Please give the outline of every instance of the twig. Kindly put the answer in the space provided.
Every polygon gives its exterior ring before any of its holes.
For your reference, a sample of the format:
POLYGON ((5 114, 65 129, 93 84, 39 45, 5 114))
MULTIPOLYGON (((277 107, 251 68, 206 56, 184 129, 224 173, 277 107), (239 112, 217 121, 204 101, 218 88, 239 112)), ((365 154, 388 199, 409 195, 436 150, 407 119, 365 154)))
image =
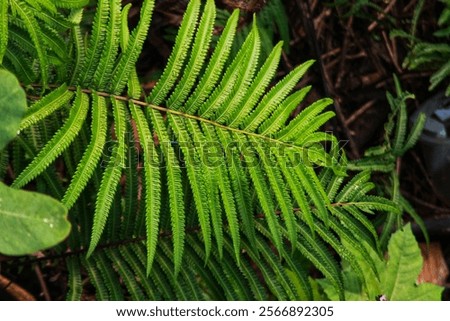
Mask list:
POLYGON ((20 301, 36 301, 35 297, 26 290, 24 289, 20 286, 7 278, 1 275, 0 276, 0 290, 4 290, 5 291, 14 299, 20 301))
POLYGON ((366 103, 350 116, 346 121, 346 125, 348 126, 352 123, 359 117, 362 115, 371 108, 372 108, 375 102, 375 100, 371 100, 366 103))
POLYGON ((46 301, 51 301, 51 297, 49 292, 41 270, 39 266, 40 265, 35 265, 34 268, 36 274, 42 291, 44 297, 46 301))
POLYGON ((387 6, 380 15, 378 19, 370 24, 368 28, 368 31, 371 32, 377 26, 379 22, 383 20, 389 12, 394 6, 396 2, 396 0, 391 0, 387 6))
POLYGON ((423 206, 435 211, 436 212, 442 214, 450 214, 450 209, 448 208, 441 207, 430 203, 415 196, 404 190, 401 190, 402 195, 406 197, 408 199, 419 205, 423 206))
POLYGON ((390 43, 389 38, 386 33, 387 32, 383 31, 382 34, 388 53, 392 61, 392 62, 396 69, 399 74, 403 73, 402 72, 402 69, 398 63, 398 60, 396 47, 395 40, 391 40, 395 43, 390 43))
POLYGON ((342 80, 344 78, 345 72, 345 62, 347 58, 347 53, 349 48, 349 44, 352 33, 351 30, 353 22, 353 16, 351 16, 348 20, 345 29, 345 35, 342 47, 343 47, 342 51, 341 52, 341 58, 339 63, 339 67, 335 83, 335 87, 337 88, 341 88, 342 80))

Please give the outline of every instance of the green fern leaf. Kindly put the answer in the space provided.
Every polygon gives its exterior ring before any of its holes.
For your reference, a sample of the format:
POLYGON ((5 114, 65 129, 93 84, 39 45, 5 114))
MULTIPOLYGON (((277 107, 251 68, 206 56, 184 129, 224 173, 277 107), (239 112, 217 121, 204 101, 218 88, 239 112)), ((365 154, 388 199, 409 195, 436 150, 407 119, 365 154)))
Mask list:
POLYGON ((89 105, 89 97, 78 89, 77 96, 70 113, 69 117, 61 128, 45 146, 27 167, 16 179, 11 186, 15 188, 20 188, 44 171, 70 144, 74 140, 81 128, 84 120, 86 117, 89 105))
POLYGON ((100 0, 98 3, 93 23, 92 32, 87 49, 86 57, 81 68, 79 68, 81 73, 78 77, 76 84, 88 86, 90 85, 95 72, 100 62, 105 40, 106 28, 109 17, 110 7, 110 0, 100 0))
POLYGON ((19 0, 10 0, 10 4, 12 8, 21 18, 35 46, 36 51, 38 55, 40 64, 41 77, 44 87, 46 87, 48 79, 48 63, 46 50, 42 46, 43 41, 41 37, 43 33, 40 30, 39 25, 34 16, 30 11, 29 7, 25 5, 19 0))
POLYGON ((84 68, 84 64, 86 59, 86 50, 84 41, 83 37, 81 33, 81 28, 78 26, 74 26, 71 30, 72 41, 74 49, 75 55, 74 60, 71 72, 70 81, 69 83, 71 84, 76 82, 76 79, 81 72, 82 68, 84 68))
POLYGON ((109 22, 105 36, 106 39, 101 54, 101 58, 93 76, 94 86, 101 91, 105 89, 107 84, 110 80, 109 78, 114 67, 114 63, 119 47, 119 39, 121 19, 121 0, 113 0, 110 4, 110 13, 109 22))
POLYGON ((81 299, 82 291, 82 282, 80 270, 80 266, 79 262, 77 258, 68 258, 66 262, 67 262, 68 272, 68 278, 69 280, 68 285, 69 291, 66 298, 69 301, 78 301, 81 299))
POLYGON ((302 137, 307 137, 305 136, 300 136, 301 131, 309 127, 309 122, 320 113, 328 106, 332 103, 332 100, 328 98, 324 98, 317 101, 312 104, 304 110, 293 120, 284 128, 276 134, 276 137, 282 140, 289 140, 293 139, 296 140, 302 137))
POLYGON ((21 123, 20 128, 21 131, 36 123, 52 114, 57 110, 66 104, 73 96, 73 92, 69 91, 66 85, 62 85, 54 90, 49 94, 44 97, 27 109, 24 117, 21 123))
MULTIPOLYGON (((280 165, 280 168, 284 176, 293 196, 299 207, 304 220, 309 226, 312 232, 314 232, 314 222, 312 212, 304 191, 302 187, 302 183, 298 179, 298 177, 294 175, 286 163, 286 159, 281 154, 275 153, 276 156, 280 165)), ((294 236, 294 241, 296 238, 294 236)))
POLYGON ((55 2, 55 6, 63 8, 67 8, 71 9, 83 7, 89 4, 89 0, 60 0, 58 1, 53 1, 55 2))
POLYGON ((202 67, 210 44, 215 18, 215 6, 213 0, 208 0, 205 5, 200 23, 199 24, 195 39, 190 55, 190 59, 181 79, 168 100, 167 104, 170 108, 175 110, 180 109, 181 104, 183 103, 193 87, 202 67))
POLYGON ((140 144, 142 148, 144 156, 144 168, 145 190, 146 221, 147 233, 147 275, 149 274, 154 260, 159 231, 160 199, 160 191, 161 187, 160 178, 159 159, 147 122, 143 113, 138 107, 131 102, 130 107, 134 121, 135 121, 139 136, 140 144))
POLYGON ((288 300, 298 300, 298 298, 292 284, 286 274, 285 271, 271 249, 264 243, 258 237, 257 241, 257 245, 266 261, 267 261, 269 265, 274 272, 277 278, 277 280, 282 286, 287 295, 288 300))
POLYGON ((228 131, 222 130, 217 130, 217 135, 223 147, 225 145, 226 160, 231 183, 233 188, 236 205, 241 218, 242 225, 242 229, 249 241, 251 245, 256 246, 255 231, 253 220, 254 218, 251 206, 250 188, 248 178, 239 158, 238 151, 232 148, 237 145, 236 142, 232 140, 232 136, 228 131))
POLYGON ((147 275, 146 276, 145 270, 146 272, 146 266, 140 260, 136 253, 137 251, 136 247, 140 247, 140 245, 134 244, 130 246, 123 246, 119 248, 120 253, 125 259, 131 268, 134 274, 136 274, 136 278, 140 281, 142 287, 146 295, 145 299, 160 300, 162 299, 157 291, 157 287, 147 275))
POLYGON ((103 252, 101 252, 92 259, 95 261, 96 265, 104 280, 110 296, 110 299, 114 301, 124 301, 123 293, 120 287, 120 283, 118 278, 109 261, 103 252))
POLYGON ((341 273, 339 272, 339 268, 337 264, 326 249, 321 241, 316 238, 315 239, 308 233, 308 229, 306 229, 302 224, 298 224, 299 230, 301 234, 297 243, 297 247, 303 255, 317 267, 334 286, 337 291, 338 291, 340 300, 344 300, 344 288, 341 273))
POLYGON ((294 173, 300 181, 306 192, 310 196, 313 203, 315 205, 322 220, 326 223, 328 215, 327 206, 331 203, 321 185, 319 180, 315 174, 313 169, 307 165, 301 163, 296 166, 292 165, 296 163, 292 155, 288 155, 290 159, 289 167, 293 169, 294 173))
POLYGON ((8 1, 2 1, 0 4, 0 65, 2 64, 4 55, 5 55, 7 49, 8 41, 8 1))
POLYGON ((248 90, 252 83, 252 79, 258 64, 258 61, 260 53, 261 42, 255 18, 253 22, 253 28, 252 32, 253 38, 251 45, 246 53, 246 63, 244 64, 245 68, 241 68, 234 87, 238 89, 233 95, 227 99, 223 105, 219 107, 214 116, 215 121, 219 123, 227 123, 229 118, 234 114, 235 110, 239 109, 242 101, 248 93, 248 90))
POLYGON ((104 229, 117 187, 121 176, 122 170, 125 165, 126 149, 125 138, 126 120, 124 103, 113 99, 112 102, 114 109, 115 132, 118 142, 118 144, 114 146, 111 156, 108 162, 102 178, 101 185, 97 195, 91 238, 87 255, 90 256, 97 246, 104 229))
POLYGON ((187 8, 174 45, 172 53, 169 58, 165 69, 157 84, 153 89, 147 100, 157 105, 164 101, 168 93, 172 88, 180 72, 193 38, 196 26, 201 4, 199 0, 191 0, 189 3, 187 8))
POLYGON ((90 281, 95 288, 96 292, 96 298, 101 301, 107 301, 110 299, 109 296, 105 281, 95 265, 92 259, 90 260, 83 259, 83 265, 86 269, 88 273, 90 281))
MULTIPOLYGON (((238 262, 239 261, 240 253, 240 243, 239 224, 237 218, 237 213, 234 198, 232 191, 231 183, 229 178, 227 169, 225 166, 224 162, 220 161, 213 170, 217 171, 220 178, 218 181, 218 186, 228 223, 230 232, 232 238, 235 251, 235 255, 238 262)), ((203 129, 206 139, 210 142, 219 141, 214 127, 208 124, 204 124, 203 129)))
POLYGON ((255 27, 245 41, 240 50, 223 76, 222 80, 210 96, 199 109, 199 114, 204 118, 216 118, 212 116, 231 98, 238 83, 245 72, 244 70, 246 65, 244 62, 251 58, 250 56, 251 52, 254 52, 254 48, 257 48, 256 44, 259 40, 257 34, 257 30, 255 27))
POLYGON ((190 113, 195 113, 209 96, 216 84, 221 74, 230 52, 232 42, 233 42, 236 30, 236 26, 239 18, 239 11, 235 10, 228 20, 226 25, 214 52, 210 59, 202 78, 201 79, 194 92, 187 101, 184 108, 180 109, 190 113))
POLYGON ((111 92, 115 94, 119 94, 121 93, 129 78, 130 73, 134 70, 137 59, 141 51, 151 20, 154 4, 154 0, 144 0, 141 9, 139 22, 137 27, 133 31, 129 38, 126 48, 122 54, 113 73, 111 85, 111 92))
POLYGON ((268 148, 264 149, 261 145, 261 142, 253 138, 251 140, 256 151, 260 156, 264 170, 270 184, 272 190, 273 190, 281 210, 282 215, 285 221, 289 236, 289 241, 294 244, 296 243, 297 235, 295 217, 293 213, 293 207, 287 191, 285 187, 286 183, 284 181, 280 172, 277 167, 273 166, 274 159, 270 159, 271 152, 268 148))
POLYGON ((254 131, 273 111, 288 94, 306 72, 308 68, 312 65, 313 61, 307 61, 293 70, 284 78, 273 87, 262 99, 260 103, 249 116, 247 116, 242 124, 243 128, 248 131, 254 131))
MULTIPOLYGON (((261 169, 259 168, 259 164, 251 163, 252 161, 251 156, 255 156, 253 155, 244 155, 244 158, 248 156, 248 159, 246 159, 250 164, 247 168, 251 178, 253 185, 266 218, 268 223, 269 229, 271 233, 272 239, 277 249, 281 249, 282 245, 281 238, 281 234, 277 216, 275 214, 275 207, 272 201, 270 191, 264 178, 261 169)), ((234 134, 233 136, 239 143, 242 146, 248 142, 242 137, 238 134, 234 134)))
POLYGON ((273 49, 269 56, 266 60, 252 83, 252 84, 248 91, 252 95, 246 95, 245 100, 241 103, 242 107, 238 110, 231 116, 229 121, 230 127, 237 127, 243 120, 253 109, 260 98, 263 94, 274 75, 278 66, 281 55, 281 51, 282 43, 278 43, 273 49))
POLYGON ((283 102, 282 106, 277 109, 270 117, 261 124, 259 131, 262 135, 271 135, 280 130, 280 129, 286 122, 291 114, 295 109, 299 105, 310 90, 312 86, 308 86, 288 96, 283 102))
POLYGON ((198 151, 194 150, 194 155, 192 155, 191 147, 195 148, 195 141, 191 141, 188 132, 188 127, 183 123, 183 119, 179 119, 175 116, 169 115, 169 119, 171 126, 177 134, 180 147, 185 157, 185 163, 191 188, 193 193, 198 216, 205 246, 206 255, 208 258, 211 250, 211 231, 209 213, 207 197, 206 186, 203 176, 203 169, 201 165, 201 160, 198 151))
POLYGON ((424 113, 420 113, 411 129, 411 131, 404 144, 403 147, 400 152, 400 155, 403 155, 406 151, 410 149, 415 145, 419 138, 425 125, 426 121, 426 116, 424 113))
POLYGON ((15 70, 16 75, 22 79, 24 84, 29 84, 35 81, 37 77, 33 69, 30 67, 31 63, 30 59, 11 41, 6 51, 5 56, 6 59, 4 59, 3 64, 7 69, 15 70))
POLYGON ((159 113, 159 111, 151 110, 150 113, 153 126, 157 134, 164 154, 169 192, 170 212, 172 228, 172 234, 174 253, 175 274, 178 274, 181 267, 185 233, 184 231, 185 225, 185 215, 184 204, 178 200, 182 199, 183 193, 180 165, 173 149, 165 126, 162 117, 159 113))
POLYGON ((130 294, 132 299, 136 301, 143 300, 145 297, 140 286, 138 284, 135 277, 133 272, 128 265, 126 260, 123 259, 119 252, 115 249, 109 249, 105 251, 111 261, 116 267, 119 274, 130 294))
POLYGON ((77 167, 76 171, 66 192, 62 201, 65 206, 70 209, 76 201, 91 177, 99 161, 106 141, 107 119, 107 111, 105 98, 93 93, 92 121, 91 130, 92 134, 90 143, 87 147, 83 156, 77 167))

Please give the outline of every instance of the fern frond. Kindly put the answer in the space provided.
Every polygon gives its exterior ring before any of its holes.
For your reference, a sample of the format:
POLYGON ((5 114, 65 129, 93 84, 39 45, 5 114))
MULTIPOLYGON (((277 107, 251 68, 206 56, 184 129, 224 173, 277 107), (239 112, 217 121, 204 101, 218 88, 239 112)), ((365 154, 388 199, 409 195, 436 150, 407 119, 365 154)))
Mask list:
POLYGON ((116 274, 112 267, 112 265, 109 261, 104 252, 103 251, 97 254, 93 259, 106 284, 109 294, 111 300, 116 301, 124 301, 123 292, 120 287, 119 279, 116 274))
POLYGON ((45 88, 48 81, 48 70, 49 66, 48 63, 46 50, 42 46, 43 42, 41 37, 43 33, 40 31, 40 27, 34 16, 31 12, 28 6, 23 4, 21 0, 10 0, 10 4, 12 9, 19 15, 27 30, 35 46, 37 54, 39 59, 41 75, 42 82, 45 88))
POLYGON ((217 123, 228 123, 228 119, 240 108, 241 102, 246 96, 250 94, 247 90, 251 86, 254 74, 258 65, 261 43, 255 17, 253 24, 253 32, 252 30, 253 39, 251 45, 246 53, 246 59, 245 68, 241 68, 241 69, 234 85, 237 89, 233 95, 227 99, 223 105, 216 111, 214 118, 217 123))
POLYGON ((82 284, 81 271, 80 264, 77 258, 68 258, 66 262, 68 270, 68 284, 69 290, 66 299, 69 301, 78 301, 81 299, 82 291, 82 284))
POLYGON ((76 98, 71 110, 69 117, 64 124, 27 167, 16 179, 13 183, 12 186, 16 188, 22 187, 45 170, 71 143, 78 134, 86 117, 89 105, 89 97, 78 89, 76 98))
POLYGON ((110 88, 112 93, 117 94, 121 93, 129 78, 130 73, 134 70, 137 59, 141 51, 150 23, 153 11, 154 4, 154 0, 144 0, 141 9, 139 23, 130 36, 126 48, 120 57, 116 67, 113 72, 112 82, 110 88))
POLYGON ((211 57, 202 78, 194 91, 185 104, 186 108, 181 109, 189 113, 193 113, 197 111, 210 94, 216 85, 230 52, 232 42, 233 42, 239 17, 239 11, 235 10, 228 20, 226 25, 212 56, 211 57))
POLYGON ((111 76, 119 46, 119 39, 121 19, 121 0, 113 0, 110 4, 110 15, 105 36, 105 42, 103 47, 101 50, 101 58, 93 76, 93 82, 96 89, 101 91, 107 88, 106 86, 110 80, 109 77, 111 76))
POLYGON ((195 36, 195 40, 190 53, 190 59, 181 79, 168 100, 167 104, 170 108, 175 110, 180 109, 181 104, 183 103, 193 87, 202 67, 211 41, 215 17, 215 6, 213 0, 208 0, 205 5, 201 20, 199 24, 197 32, 195 36))
POLYGON ((92 231, 91 240, 87 254, 89 256, 93 253, 99 241, 104 229, 117 187, 121 176, 122 170, 125 165, 126 152, 125 133, 126 127, 125 123, 126 119, 124 102, 113 99, 112 102, 114 111, 115 131, 118 142, 118 144, 114 146, 113 150, 103 175, 100 188, 97 195, 92 231))
POLYGON ((394 214, 400 214, 400 210, 398 206, 393 202, 382 197, 373 195, 365 195, 357 199, 359 200, 353 204, 363 211, 369 213, 373 213, 373 210, 380 211, 385 211, 394 214))
POLYGON ((105 251, 109 258, 116 268, 122 279, 131 296, 132 300, 137 300, 135 301, 141 300, 145 297, 140 286, 139 285, 136 280, 133 272, 130 268, 126 260, 122 258, 119 251, 115 249, 109 249, 105 251))
MULTIPOLYGON (((164 101, 168 93, 172 88, 179 75, 182 66, 185 60, 193 38, 196 27, 201 4, 199 0, 190 1, 186 10, 176 38, 174 46, 165 69, 157 84, 156 84, 147 100, 157 105, 164 101)), ((208 14, 212 13, 209 9, 208 14)))
MULTIPOLYGON (((45 182, 49 188, 51 195, 59 199, 63 196, 63 189, 61 184, 54 171, 49 168, 42 173, 43 178, 45 182)), ((18 143, 23 150, 29 155, 34 158, 38 155, 37 150, 26 140, 19 136, 17 139, 18 143)), ((18 169, 20 167, 16 166, 14 167, 18 169)))
POLYGON ((73 92, 69 91, 66 85, 64 84, 59 87, 41 99, 26 110, 25 115, 20 125, 20 129, 21 131, 38 122, 52 114, 67 103, 68 103, 73 96, 73 92))
POLYGON ((416 144, 425 125, 426 120, 426 116, 424 113, 420 113, 417 118, 402 148, 399 153, 402 155, 416 144))
POLYGON ((264 170, 264 172, 274 193, 279 206, 287 228, 290 242, 295 244, 297 236, 296 229, 295 217, 293 213, 293 207, 288 193, 285 187, 286 184, 278 168, 273 165, 273 159, 269 157, 276 158, 272 154, 274 152, 267 148, 265 149, 259 144, 261 142, 252 137, 252 140, 255 150, 260 156, 264 170))
POLYGON ((83 265, 86 269, 88 273, 90 282, 92 283, 95 288, 96 292, 96 298, 101 301, 107 301, 110 299, 109 296, 105 281, 95 265, 93 260, 92 259, 88 260, 87 259, 83 259, 83 265))
POLYGON ((76 201, 91 177, 99 161, 106 141, 107 119, 106 101, 104 97, 99 96, 94 92, 93 97, 92 109, 91 140, 85 151, 85 152, 77 167, 75 174, 72 178, 71 182, 61 202, 66 205, 66 207, 70 209, 76 201))
POLYGON ((242 229, 249 241, 251 245, 256 246, 255 231, 253 220, 254 218, 251 206, 251 198, 249 181, 238 155, 238 147, 235 141, 232 140, 232 135, 227 131, 221 130, 217 130, 217 135, 222 145, 225 146, 226 160, 228 167, 228 172, 230 176, 230 180, 233 188, 236 205, 241 218, 242 225, 242 229))
POLYGON ((71 84, 75 83, 78 76, 81 72, 81 70, 84 66, 86 58, 86 50, 84 40, 79 26, 75 26, 71 28, 72 44, 74 58, 71 67, 71 76, 67 75, 70 79, 69 83, 71 84))
POLYGON ((247 116, 242 123, 243 128, 248 131, 253 131, 265 120, 268 115, 270 115, 298 82, 308 69, 314 62, 310 60, 297 67, 286 76, 279 82, 264 96, 259 104, 250 115, 247 116))
POLYGON ((276 137, 280 139, 285 140, 297 139, 303 136, 299 134, 309 126, 309 122, 331 104, 332 100, 328 98, 324 98, 317 101, 312 104, 306 108, 284 128, 276 134, 276 137))
POLYGON ((160 300, 161 296, 157 291, 156 285, 152 282, 151 278, 145 274, 146 269, 145 260, 143 264, 139 259, 138 255, 136 254, 137 250, 136 248, 141 247, 140 244, 134 244, 129 246, 120 246, 119 250, 121 254, 125 259, 130 266, 132 270, 136 275, 137 280, 141 283, 142 288, 146 294, 146 299, 160 300))
MULTIPOLYGON (((221 161, 216 165, 214 170, 218 171, 218 177, 220 177, 218 182, 218 186, 228 223, 230 232, 232 238, 235 251, 235 255, 238 262, 239 261, 240 251, 240 243, 239 226, 237 218, 237 213, 233 195, 232 190, 231 184, 225 164, 221 161)), ((214 127, 208 124, 204 124, 203 129, 208 142, 219 141, 214 127)))
POLYGON ((166 127, 164 124, 162 117, 158 111, 152 110, 150 112, 152 123, 160 141, 163 145, 161 147, 164 154, 169 192, 170 212, 172 228, 172 235, 174 250, 174 254, 175 274, 178 274, 181 267, 185 233, 184 234, 185 222, 185 217, 184 204, 178 200, 183 196, 181 172, 179 163, 174 151, 170 145, 171 140, 169 138, 166 127))
POLYGON ((282 287, 286 294, 288 300, 299 300, 295 292, 292 284, 286 274, 284 269, 275 255, 269 247, 258 238, 257 241, 257 246, 260 251, 262 255, 261 256, 265 259, 276 276, 277 280, 282 287))
POLYGON ((55 6, 63 8, 72 9, 78 8, 86 6, 89 2, 89 0, 57 0, 59 1, 55 1, 55 6))
POLYGON ((369 267, 373 274, 377 275, 377 271, 375 263, 370 255, 365 248, 363 244, 361 244, 359 240, 355 240, 352 236, 351 233, 341 226, 337 225, 339 228, 335 230, 338 234, 346 246, 342 246, 340 241, 331 233, 319 223, 316 225, 317 233, 322 236, 323 239, 334 248, 341 258, 350 264, 358 277, 366 282, 371 280, 365 280, 363 268, 369 267), (358 261, 352 253, 352 251, 357 252, 359 261, 358 261))
POLYGON ((59 37, 60 37, 62 32, 63 33, 75 25, 64 16, 58 12, 50 12, 43 10, 35 10, 34 13, 38 19, 45 23, 44 27, 50 28, 55 31, 56 31, 59 37))
POLYGON ((98 3, 93 23, 92 32, 87 49, 86 57, 81 68, 79 68, 81 73, 78 76, 76 84, 80 85, 82 84, 88 86, 90 85, 95 71, 99 65, 105 41, 105 36, 107 28, 110 9, 110 0, 100 0, 98 3))
POLYGON ((24 84, 29 84, 35 81, 37 77, 34 70, 30 67, 32 63, 28 57, 13 43, 9 42, 11 43, 8 47, 5 54, 5 58, 2 64, 9 69, 16 71, 16 75, 22 79, 23 79, 24 84))
POLYGON ((42 37, 44 42, 47 46, 47 48, 55 53, 60 61, 59 63, 64 62, 67 60, 67 51, 65 39, 60 36, 58 32, 51 28, 47 26, 43 26, 43 32, 42 37))
MULTIPOLYGON (((303 215, 303 218, 310 228, 313 234, 314 232, 314 224, 313 215, 311 210, 310 205, 307 199, 301 182, 296 175, 293 174, 291 170, 286 163, 286 161, 283 156, 278 153, 275 153, 275 157, 276 156, 280 165, 280 168, 284 176, 294 198, 301 212, 300 215, 303 215)), ((294 241, 296 238, 294 236, 294 241)))
MULTIPOLYGON (((281 255, 288 265, 289 269, 294 272, 298 285, 296 286, 297 290, 296 297, 298 297, 298 300, 311 301, 313 297, 313 291, 310 282, 308 278, 308 273, 303 267, 301 262, 299 262, 297 253, 290 254, 289 255, 285 248, 281 254, 281 255)), ((286 272, 289 278, 290 276, 287 270, 286 272)))
POLYGON ((327 196, 319 180, 315 174, 313 169, 307 165, 301 163, 295 166, 296 163, 292 155, 288 155, 291 161, 289 165, 294 171, 294 173, 297 177, 314 204, 318 211, 322 220, 326 223, 328 215, 327 206, 331 203, 327 196))
POLYGON ((338 292, 341 300, 344 299, 343 283, 340 271, 336 261, 331 256, 319 239, 314 239, 309 233, 308 229, 301 224, 298 225, 300 234, 297 246, 301 253, 318 268, 333 285, 338 292))
POLYGON ((257 30, 254 28, 245 41, 242 47, 223 76, 222 80, 215 89, 210 96, 199 109, 198 113, 204 118, 216 118, 212 116, 233 96, 236 87, 245 71, 244 72, 246 64, 244 63, 247 59, 251 59, 250 55, 256 47, 256 44, 259 40, 257 34, 257 30))
MULTIPOLYGON (((251 164, 247 168, 251 178, 255 190, 259 201, 268 223, 269 229, 271 233, 272 239, 277 249, 281 249, 282 245, 282 240, 278 218, 275 214, 275 207, 272 200, 271 194, 258 163, 254 163, 254 159, 250 159, 253 155, 244 155, 245 161, 247 161, 251 164)), ((239 136, 241 135, 235 134, 233 136, 239 143, 242 146, 248 142, 239 136)))
MULTIPOLYGON (((263 135, 271 135, 279 130, 286 122, 292 113, 298 105, 302 102, 304 98, 310 90, 312 86, 307 86, 296 92, 287 97, 282 103, 280 107, 267 119, 263 122, 259 128, 259 132, 263 135)), ((316 129, 311 131, 315 131, 316 129)))
POLYGON ((143 113, 137 106, 132 103, 130 105, 130 109, 137 128, 140 144, 142 148, 144 159, 144 171, 146 220, 147 246, 147 274, 149 274, 151 269, 155 254, 159 231, 160 199, 160 192, 161 188, 160 177, 159 159, 147 122, 143 113))
MULTIPOLYGON (((203 169, 201 165, 201 161, 198 150, 194 149, 197 142, 191 140, 188 134, 188 125, 185 125, 183 119, 169 115, 169 120, 173 129, 174 129, 178 136, 178 140, 182 151, 185 156, 185 163, 190 184, 193 194, 196 207, 197 213, 201 228, 205 246, 206 256, 209 256, 211 249, 211 232, 210 221, 207 197, 206 186, 203 176, 203 169)), ((196 130, 192 127, 196 125, 191 123, 191 129, 196 130)))
POLYGON ((8 43, 8 33, 9 35, 8 28, 8 1, 2 1, 0 4, 0 65, 2 64, 4 56, 6 52, 8 43))
POLYGON ((237 127, 242 121, 250 112, 255 106, 258 101, 263 94, 274 75, 278 66, 281 55, 281 51, 282 43, 278 43, 273 49, 269 56, 266 60, 253 81, 251 87, 248 89, 249 95, 246 95, 245 100, 241 103, 242 107, 238 110, 231 116, 229 121, 230 127, 237 127))

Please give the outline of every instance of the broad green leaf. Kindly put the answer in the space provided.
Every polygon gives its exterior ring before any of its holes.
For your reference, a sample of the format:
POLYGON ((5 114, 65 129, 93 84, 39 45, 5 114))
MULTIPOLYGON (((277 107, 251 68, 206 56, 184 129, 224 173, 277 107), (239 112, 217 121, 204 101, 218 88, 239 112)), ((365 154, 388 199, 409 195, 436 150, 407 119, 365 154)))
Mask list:
POLYGON ((23 115, 27 106, 26 96, 17 79, 13 74, 5 70, 0 70, 0 110, 1 114, 0 121, 0 149, 3 149, 8 142, 16 136, 23 115))
POLYGON ((423 261, 419 248, 412 232, 411 226, 408 224, 402 229, 393 234, 388 245, 389 257, 385 274, 382 278, 383 289, 383 293, 390 301, 399 300, 440 300, 443 288, 436 285, 424 284, 416 285, 417 278, 421 270, 423 261))
POLYGON ((0 224, 1 228, 0 239, 0 253, 8 255, 21 255, 30 254, 43 249, 48 248, 57 244, 66 238, 70 230, 70 224, 67 219, 67 209, 58 201, 48 196, 33 192, 12 189, 0 182, 0 224))

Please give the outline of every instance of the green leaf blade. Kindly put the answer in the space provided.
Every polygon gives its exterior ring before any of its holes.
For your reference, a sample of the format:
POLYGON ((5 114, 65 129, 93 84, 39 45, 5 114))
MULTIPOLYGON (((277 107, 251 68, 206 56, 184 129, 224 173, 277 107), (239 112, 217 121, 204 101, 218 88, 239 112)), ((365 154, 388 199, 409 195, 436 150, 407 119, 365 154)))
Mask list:
POLYGON ((70 224, 67 219, 67 210, 61 203, 50 197, 39 193, 17 190, 8 187, 0 182, 0 224, 2 227, 2 233, 0 233, 0 253, 7 255, 21 255, 30 254, 53 246, 65 239, 70 231, 70 224))

